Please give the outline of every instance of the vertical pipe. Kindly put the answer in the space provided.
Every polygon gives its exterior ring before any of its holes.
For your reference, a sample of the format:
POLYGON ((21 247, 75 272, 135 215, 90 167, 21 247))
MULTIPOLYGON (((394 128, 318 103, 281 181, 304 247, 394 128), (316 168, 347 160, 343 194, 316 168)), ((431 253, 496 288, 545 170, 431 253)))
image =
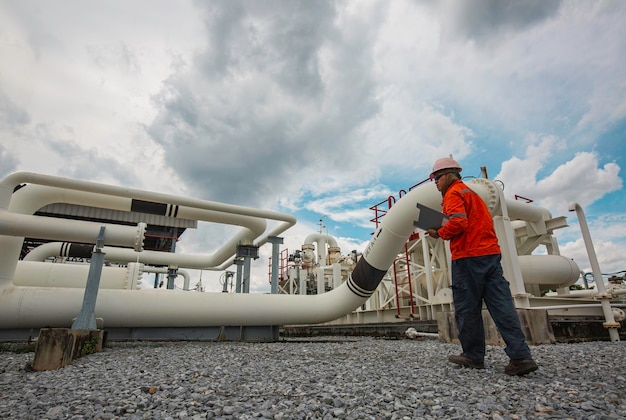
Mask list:
POLYGON ((586 249, 592 268, 594 278, 598 288, 599 298, 600 298, 605 319, 604 327, 608 329, 611 341, 616 342, 620 341, 617 329, 621 326, 615 320, 610 304, 611 295, 607 294, 599 265, 584 212, 581 206, 577 203, 570 203, 568 207, 569 211, 575 211, 578 218, 586 249))
POLYGON ((342 280, 341 269, 341 264, 339 263, 334 263, 332 264, 333 274, 333 282, 334 288, 339 286, 340 285, 342 280))
POLYGON ((322 276, 318 275, 317 278, 317 294, 321 294, 326 292, 325 284, 325 280, 323 274, 322 276))
POLYGON ((308 280, 308 276, 304 276, 300 278, 298 285, 298 293, 301 295, 305 295, 307 294, 306 285, 308 280))
POLYGON ((232 272, 228 271, 226 272, 225 273, 223 287, 222 292, 224 293, 228 293, 228 285, 229 281, 232 277, 232 272))

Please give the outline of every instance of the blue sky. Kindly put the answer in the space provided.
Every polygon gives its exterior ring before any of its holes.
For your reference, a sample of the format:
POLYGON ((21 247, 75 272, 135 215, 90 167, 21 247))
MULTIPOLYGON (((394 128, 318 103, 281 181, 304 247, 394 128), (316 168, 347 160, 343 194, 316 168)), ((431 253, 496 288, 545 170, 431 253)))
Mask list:
MULTIPOLYGON (((505 184, 505 196, 523 195, 557 215, 567 215, 570 227, 557 232, 562 254, 573 258, 584 271, 589 269, 575 214, 567 212, 567 202, 576 201, 584 207, 603 272, 626 270, 626 202, 623 185, 626 150, 626 28, 626 3, 619 1, 497 1, 493 0, 441 1, 196 1, 66 1, 59 3, 0 0, 0 177, 16 171, 30 171, 288 212, 298 217, 298 224, 285 234, 286 247, 299 248, 307 234, 318 231, 321 217, 328 233, 336 237, 344 253, 364 247, 372 230, 370 206, 427 177, 434 159, 452 154, 464 167, 463 174, 478 177, 481 165, 505 184)), ((193 253, 209 252, 224 242, 220 232, 202 230, 184 235, 178 250, 193 253)), ((256 263, 252 290, 266 290, 267 257, 271 251, 267 246, 256 263)))

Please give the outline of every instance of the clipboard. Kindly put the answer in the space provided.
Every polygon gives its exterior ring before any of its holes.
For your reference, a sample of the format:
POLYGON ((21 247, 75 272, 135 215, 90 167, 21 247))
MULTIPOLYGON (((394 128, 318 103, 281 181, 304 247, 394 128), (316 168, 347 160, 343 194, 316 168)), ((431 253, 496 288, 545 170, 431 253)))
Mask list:
POLYGON ((438 229, 445 225, 449 221, 449 217, 442 213, 424 205, 417 203, 417 207, 419 211, 418 219, 413 222, 413 225, 418 228, 423 230, 427 230, 433 228, 438 229))

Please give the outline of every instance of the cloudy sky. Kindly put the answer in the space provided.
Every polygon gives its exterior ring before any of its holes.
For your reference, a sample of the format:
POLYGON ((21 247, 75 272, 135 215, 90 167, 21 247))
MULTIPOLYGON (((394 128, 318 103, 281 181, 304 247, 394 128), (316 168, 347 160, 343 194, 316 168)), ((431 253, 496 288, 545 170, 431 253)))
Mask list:
MULTIPOLYGON (((134 0, 81 1, 0 0, 0 177, 19 171, 30 171, 280 211, 296 215, 299 223, 284 235, 287 248, 298 249, 306 235, 320 230, 336 237, 344 253, 363 248, 373 230, 371 206, 426 178, 435 159, 451 154, 464 165, 463 175, 480 176, 480 166, 486 166, 490 177, 503 181, 506 196, 522 195, 568 219, 570 226, 557 232, 562 254, 574 259, 583 270, 590 270, 575 214, 567 211, 567 203, 577 201, 584 207, 603 273, 626 270, 626 202, 623 179, 626 162, 626 3, 621 1, 470 0, 462 1, 287 1, 196 1, 134 0)), ((178 249, 196 254, 221 244, 218 235, 184 234, 178 249)), ((267 245, 254 265, 253 290, 267 290, 267 245)))

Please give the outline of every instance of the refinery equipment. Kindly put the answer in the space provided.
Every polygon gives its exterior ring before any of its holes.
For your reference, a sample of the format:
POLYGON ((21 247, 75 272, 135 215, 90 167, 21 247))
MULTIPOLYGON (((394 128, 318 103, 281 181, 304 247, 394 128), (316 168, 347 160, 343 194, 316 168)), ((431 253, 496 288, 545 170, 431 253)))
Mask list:
MULTIPOLYGON (((398 323, 410 320, 439 320, 453 311, 450 287, 449 254, 446 242, 426 237, 413 224, 421 216, 417 203, 440 210, 441 196, 432 183, 417 185, 375 216, 376 228, 363 253, 352 251, 343 255, 334 238, 318 232, 307 236, 301 249, 286 257, 280 251, 281 235, 297 222, 293 216, 277 212, 33 173, 14 173, 0 182, 0 340, 28 339, 43 327, 69 328, 81 310, 89 276, 94 269, 94 255, 100 254, 105 264, 98 269, 100 281, 95 308, 98 327, 106 330, 110 338, 144 339, 276 340, 281 326, 294 325, 398 323), (164 249, 176 241, 163 242, 161 247, 145 249, 151 227, 166 226, 174 230, 194 229, 200 222, 230 226, 233 234, 211 255, 186 254, 164 249), (211 270, 235 275, 226 269, 236 265, 237 293, 190 292, 188 269, 211 270), (258 257, 258 247, 272 243, 271 294, 248 293, 251 262, 258 257), (140 287, 144 273, 159 273, 171 279, 182 276, 185 290, 160 290, 140 287)), ((581 224, 598 288, 573 294, 568 288, 580 279, 579 267, 565 256, 561 256, 553 231, 566 226, 565 217, 553 217, 548 211, 531 204, 505 199, 498 184, 482 178, 467 182, 489 206, 503 252, 503 266, 518 310, 524 313, 577 314, 602 317, 613 341, 619 340, 618 329, 624 317, 624 284, 604 285, 585 223, 581 224)), ((584 221, 582 209, 573 202, 571 209, 584 221)))
MULTIPOLYGON (((616 278, 605 284, 600 271, 582 209, 575 202, 570 205, 570 211, 576 211, 593 270, 592 276, 597 280, 597 289, 570 290, 581 278, 580 269, 574 261, 561 254, 553 231, 567 226, 566 216, 553 217, 548 210, 520 200, 505 199, 499 184, 482 177, 465 182, 483 198, 492 214, 502 251, 502 262, 505 275, 510 284, 512 295, 520 316, 536 313, 541 315, 528 322, 540 323, 545 326, 547 335, 537 338, 537 342, 552 341, 548 317, 565 317, 569 320, 596 318, 603 319, 602 324, 611 340, 617 341, 626 303, 626 285, 623 278, 616 278)), ((440 339, 444 329, 454 329, 451 321, 454 308, 452 299, 449 246, 447 242, 424 235, 420 229, 414 228, 375 292, 364 304, 349 314, 326 324, 329 331, 338 331, 337 326, 375 325, 416 321, 438 321, 440 339)), ((302 247, 281 264, 281 293, 323 293, 342 283, 353 268, 357 256, 353 253, 342 257, 333 237, 319 233, 308 238, 302 247)), ((422 182, 411 189, 409 195, 402 190, 399 197, 415 196, 416 202, 441 211, 441 196, 434 183, 422 182)), ((392 196, 370 208, 376 212, 373 221, 378 227, 396 204, 396 198, 392 196)), ((445 331, 445 335, 455 336, 454 331, 445 331)))
POLYGON ((258 248, 269 241, 278 260, 279 235, 297 222, 293 216, 276 212, 71 179, 30 173, 15 173, 0 180, 0 337, 6 340, 32 338, 41 327, 69 328, 82 309, 87 290, 77 285, 77 268, 68 263, 52 269, 45 249, 24 261, 22 254, 25 238, 62 243, 47 246, 70 252, 74 244, 95 244, 85 284, 89 284, 90 273, 100 270, 102 287, 98 289, 94 312, 100 327, 106 329, 110 338, 262 340, 277 339, 280 326, 286 324, 309 324, 330 321, 352 311, 370 297, 410 233, 412 206, 395 206, 398 216, 381 225, 378 245, 372 244, 343 283, 327 293, 310 295, 231 293, 194 293, 176 290, 135 289, 134 282, 141 267, 132 263, 166 268, 173 276, 180 269, 192 268, 222 271, 236 263, 238 277, 244 286, 249 282, 251 261, 258 256, 258 248), (147 222, 140 221, 134 225, 38 215, 39 209, 58 203, 85 207, 111 218, 111 212, 121 212, 125 219, 129 213, 150 220, 154 216, 222 224, 235 227, 234 233, 217 251, 209 255, 193 255, 143 249, 147 222), (102 265, 105 261, 127 266, 125 271, 102 265), (94 271, 94 260, 103 263, 94 271), (37 254, 46 258, 43 262, 37 254))

